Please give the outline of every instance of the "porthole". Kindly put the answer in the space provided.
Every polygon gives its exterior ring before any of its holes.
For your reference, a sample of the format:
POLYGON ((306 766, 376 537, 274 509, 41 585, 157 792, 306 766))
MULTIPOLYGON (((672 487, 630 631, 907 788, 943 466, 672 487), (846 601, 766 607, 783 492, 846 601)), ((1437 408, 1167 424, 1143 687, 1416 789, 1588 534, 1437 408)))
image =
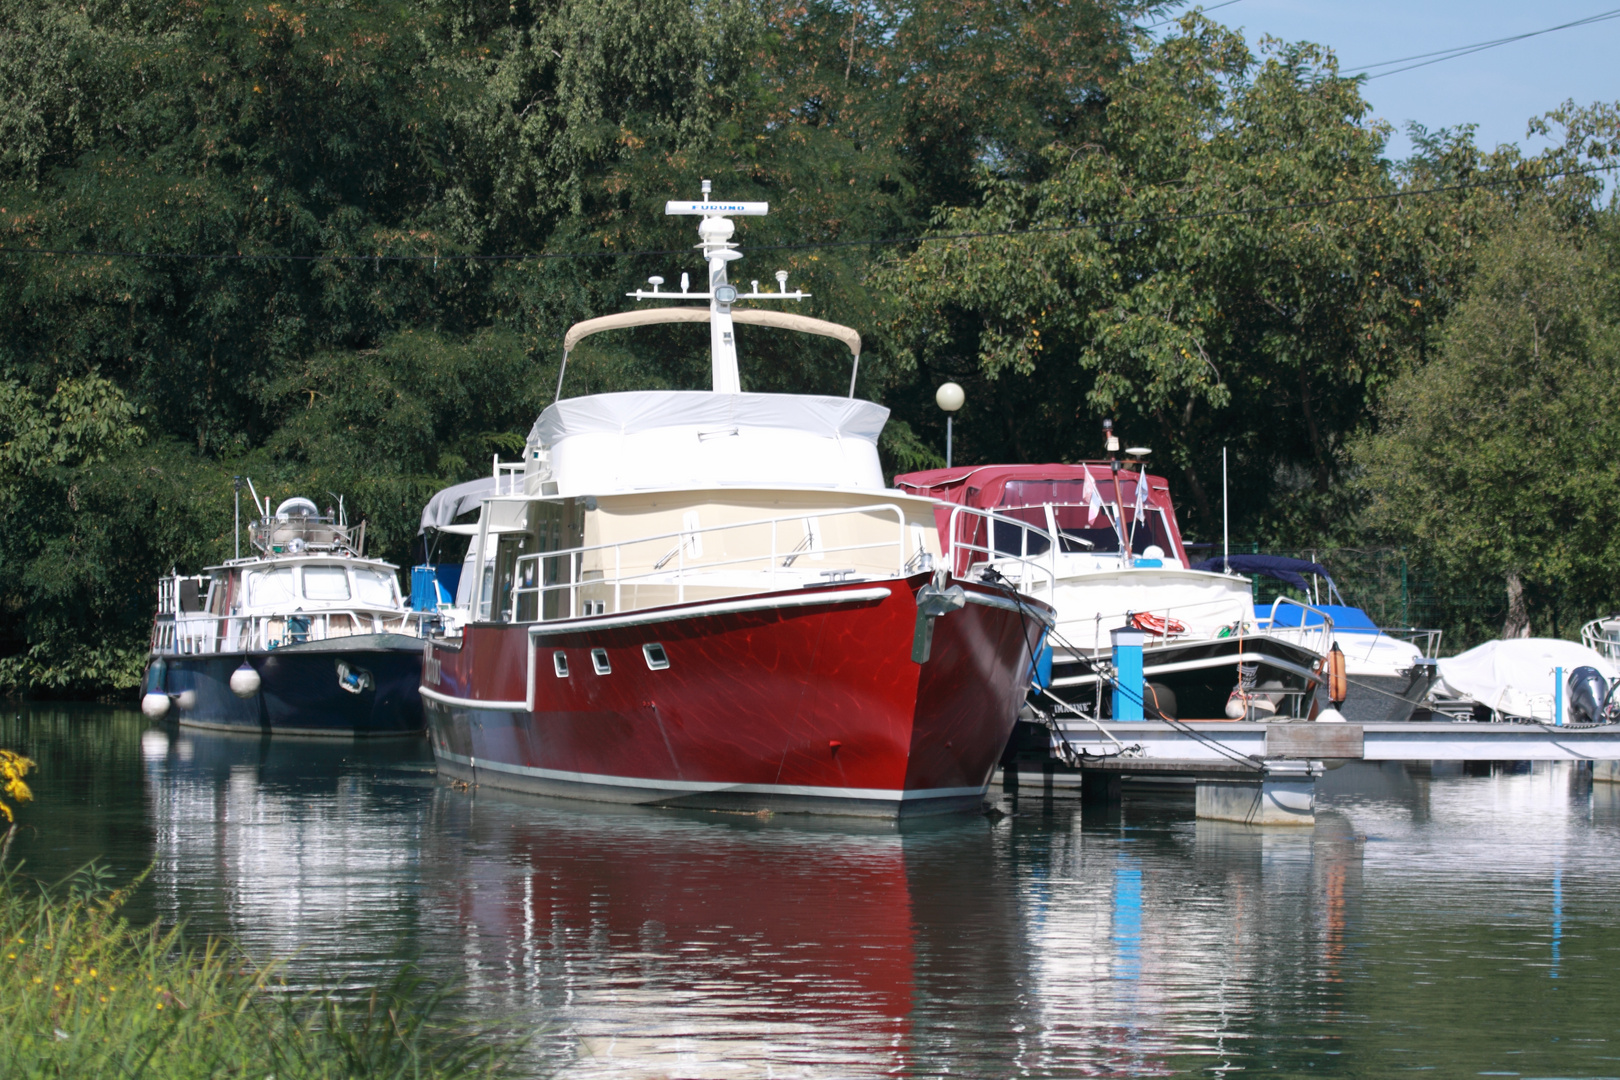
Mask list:
POLYGON ((553 655, 554 670, 557 677, 566 679, 569 675, 569 668, 567 658, 564 652, 560 651, 556 651, 553 655))
POLYGON ((592 661, 595 672, 599 675, 606 675, 612 672, 608 656, 604 648, 594 648, 591 653, 592 661))
POLYGON ((646 643, 642 648, 648 667, 652 670, 666 670, 670 665, 666 651, 661 643, 646 643))

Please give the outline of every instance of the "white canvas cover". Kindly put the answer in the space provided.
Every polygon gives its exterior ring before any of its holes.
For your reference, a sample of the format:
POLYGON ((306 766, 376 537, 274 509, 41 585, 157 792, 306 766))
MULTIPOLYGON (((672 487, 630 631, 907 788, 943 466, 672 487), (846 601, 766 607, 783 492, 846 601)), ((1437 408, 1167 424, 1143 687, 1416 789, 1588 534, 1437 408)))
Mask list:
POLYGON ((443 489, 436 493, 425 506, 421 516, 419 532, 424 532, 431 528, 441 529, 453 522, 455 518, 478 507, 484 499, 494 494, 496 490, 496 479, 492 476, 485 476, 443 489))
POLYGON ((560 495, 606 494, 617 491, 698 488, 733 485, 798 486, 883 490, 884 486, 876 442, 890 411, 874 403, 848 398, 768 394, 718 394, 710 392, 645 391, 595 395, 561 401, 547 408, 534 425, 529 442, 549 449, 550 467, 560 495))
POLYGON ((1590 665, 1612 682, 1620 674, 1613 663, 1584 645, 1557 639, 1530 638, 1488 642, 1454 657, 1439 660, 1440 679, 1432 693, 1476 701, 1502 714, 1553 722, 1555 698, 1555 669, 1561 667, 1566 681, 1574 668, 1590 665))

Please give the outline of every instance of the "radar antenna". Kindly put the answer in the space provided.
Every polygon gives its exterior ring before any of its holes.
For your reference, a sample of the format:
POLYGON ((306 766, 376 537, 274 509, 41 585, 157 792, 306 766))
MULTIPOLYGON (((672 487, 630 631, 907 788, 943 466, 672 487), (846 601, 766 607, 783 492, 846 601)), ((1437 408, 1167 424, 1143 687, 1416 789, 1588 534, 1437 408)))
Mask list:
POLYGON ((665 215, 701 216, 698 247, 708 264, 709 287, 706 291, 690 292, 687 274, 682 275, 680 292, 660 291, 665 279, 656 275, 648 279, 651 290, 638 290, 627 295, 637 300, 693 299, 709 301, 714 392, 741 393, 731 305, 741 300, 801 300, 812 294, 787 290, 788 272, 779 269, 774 275, 778 284, 777 292, 760 292, 757 279, 750 293, 742 293, 728 282, 727 264, 743 257, 731 240, 735 227, 730 216, 765 216, 769 211, 769 203, 710 201, 711 181, 702 180, 702 201, 692 202, 666 201, 665 215))

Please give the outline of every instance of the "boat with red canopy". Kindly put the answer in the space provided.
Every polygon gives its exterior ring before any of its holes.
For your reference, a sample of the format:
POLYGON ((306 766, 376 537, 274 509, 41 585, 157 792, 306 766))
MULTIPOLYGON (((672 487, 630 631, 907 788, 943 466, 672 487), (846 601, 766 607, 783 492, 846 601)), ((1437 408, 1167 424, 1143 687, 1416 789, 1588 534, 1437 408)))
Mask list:
MULTIPOLYGON (((1042 661, 1044 684, 1069 705, 1099 718, 1109 714, 1109 631, 1127 626, 1144 631, 1144 705, 1147 715, 1183 719, 1302 717, 1309 713, 1332 632, 1331 618, 1278 619, 1276 606, 1265 619, 1256 615, 1251 581, 1241 575, 1191 570, 1167 483, 1138 463, 1109 460, 1068 464, 963 466, 901 475, 894 479, 900 490, 943 500, 936 522, 952 573, 973 579, 998 578, 1054 605, 1058 618, 1042 661)), ((1061 709, 1048 694, 1043 705, 1061 709)))
POLYGON ((709 285, 668 290, 654 277, 636 300, 705 302, 632 311, 577 323, 564 338, 564 356, 592 334, 638 326, 707 322, 714 389, 600 394, 555 401, 536 421, 520 466, 506 467, 482 506, 467 565, 475 568, 462 630, 427 647, 421 691, 439 769, 447 776, 481 784, 619 802, 891 816, 978 807, 1025 695, 1038 642, 1053 618, 1050 608, 999 583, 962 580, 942 564, 934 501, 886 486, 876 444, 888 410, 850 397, 746 393, 740 386, 735 337, 738 326, 812 334, 844 343, 858 364, 861 336, 838 324, 740 304, 801 300, 778 272, 778 290, 741 293, 726 277, 737 252, 730 217, 765 213, 765 204, 710 202, 706 183, 702 202, 668 204, 667 213, 698 215, 709 285))

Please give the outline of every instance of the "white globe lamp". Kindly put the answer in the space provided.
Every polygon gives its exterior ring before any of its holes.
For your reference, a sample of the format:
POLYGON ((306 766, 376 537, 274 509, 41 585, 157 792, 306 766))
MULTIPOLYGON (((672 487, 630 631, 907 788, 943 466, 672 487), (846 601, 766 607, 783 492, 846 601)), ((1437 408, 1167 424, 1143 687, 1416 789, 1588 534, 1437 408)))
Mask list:
POLYGON ((953 449, 953 427, 954 413, 960 409, 965 402, 965 393, 962 387, 954 382, 947 382, 939 387, 936 393, 936 403, 947 415, 947 468, 952 467, 953 449))

